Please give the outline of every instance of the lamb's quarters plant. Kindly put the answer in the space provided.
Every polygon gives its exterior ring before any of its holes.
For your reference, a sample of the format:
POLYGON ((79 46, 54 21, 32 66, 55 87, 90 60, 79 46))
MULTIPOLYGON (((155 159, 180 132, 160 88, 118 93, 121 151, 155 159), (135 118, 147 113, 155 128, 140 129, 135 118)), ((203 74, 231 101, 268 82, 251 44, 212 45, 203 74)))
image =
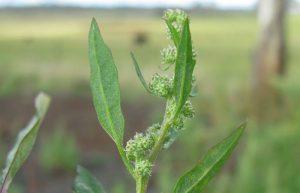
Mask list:
MULTIPOLYGON (((137 75, 146 91, 155 96, 160 97, 166 100, 166 106, 164 115, 162 121, 149 126, 144 133, 138 133, 124 145, 123 137, 124 133, 124 119, 121 108, 120 101, 120 92, 117 69, 110 50, 103 40, 97 23, 95 19, 92 20, 89 34, 89 56, 91 71, 91 88, 93 96, 93 102, 100 123, 103 128, 110 136, 114 142, 127 169, 135 181, 137 193, 146 193, 149 180, 152 173, 152 169, 159 154, 163 149, 168 149, 184 129, 185 121, 194 117, 195 112, 189 97, 194 96, 195 79, 193 73, 196 62, 196 55, 193 47, 190 30, 190 20, 187 14, 180 10, 167 10, 164 15, 163 19, 167 27, 167 35, 172 43, 161 51, 163 68, 163 72, 154 74, 150 83, 147 83, 143 76, 137 60, 132 52, 131 54, 137 75), (175 71, 174 75, 170 77, 162 73, 174 66, 175 71)), ((237 144, 247 124, 243 123, 232 134, 214 147, 204 156, 202 161, 200 162, 180 178, 174 188, 174 193, 199 193, 224 164, 237 144)), ((91 174, 81 167, 78 167, 78 175, 75 181, 74 188, 74 192, 79 193, 99 193, 104 191, 101 185, 91 174)))
POLYGON ((7 193, 8 190, 13 179, 17 172, 21 167, 26 160, 30 153, 32 149, 36 139, 40 126, 49 106, 50 100, 49 96, 41 92, 35 99, 35 104, 36 112, 35 114, 27 126, 19 133, 16 141, 13 147, 7 156, 6 165, 0 177, 0 193, 7 193))

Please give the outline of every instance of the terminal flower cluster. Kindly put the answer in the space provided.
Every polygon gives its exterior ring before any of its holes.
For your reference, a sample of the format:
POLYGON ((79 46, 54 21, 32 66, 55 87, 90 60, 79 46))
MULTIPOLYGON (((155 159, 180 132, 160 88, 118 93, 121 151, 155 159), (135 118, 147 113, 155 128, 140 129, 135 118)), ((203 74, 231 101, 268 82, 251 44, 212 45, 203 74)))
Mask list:
MULTIPOLYGON (((163 19, 168 23, 174 27, 178 34, 181 34, 183 26, 183 22, 188 18, 188 15, 183 11, 178 9, 172 10, 173 9, 168 9, 164 14, 163 19)), ((177 50, 175 45, 170 45, 161 50, 162 64, 163 64, 167 67, 164 69, 168 69, 171 65, 175 64, 177 56, 177 50)), ((168 26, 166 26, 167 36, 170 40, 171 38, 171 34, 170 30, 168 26)), ((194 48, 193 49, 193 57, 195 60, 196 56, 196 52, 194 48)))

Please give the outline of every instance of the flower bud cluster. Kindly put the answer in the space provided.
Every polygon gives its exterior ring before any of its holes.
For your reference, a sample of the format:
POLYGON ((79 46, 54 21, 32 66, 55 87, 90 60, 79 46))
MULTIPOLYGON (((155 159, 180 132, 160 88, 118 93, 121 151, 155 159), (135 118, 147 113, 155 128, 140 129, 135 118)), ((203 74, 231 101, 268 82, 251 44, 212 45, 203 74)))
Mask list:
POLYGON ((166 65, 170 65, 175 64, 177 55, 177 50, 175 46, 173 46, 169 45, 167 48, 163 48, 161 51, 162 61, 162 63, 166 65))
POLYGON ((154 145, 155 141, 154 140, 151 136, 147 135, 143 135, 142 133, 136 133, 136 134, 133 139, 131 139, 127 142, 125 151, 127 156, 130 161, 134 161, 138 159, 144 158, 149 150, 151 150, 154 145))
POLYGON ((135 166, 134 171, 138 176, 149 176, 151 175, 152 167, 153 166, 149 160, 139 160, 135 162, 135 166))
MULTIPOLYGON (((166 27, 167 31, 167 35, 169 39, 172 39, 172 36, 168 25, 172 25, 179 35, 180 34, 181 34, 183 28, 184 22, 188 17, 188 16, 184 11, 177 9, 173 10, 171 8, 164 12, 163 20, 164 19, 168 24, 166 27)), ((167 69, 172 65, 176 63, 177 53, 177 49, 175 45, 169 45, 168 47, 161 50, 162 62, 162 64, 166 65, 166 68, 164 69, 167 69)), ((195 60, 196 56, 196 52, 194 48, 193 47, 192 53, 193 51, 193 57, 195 60)))
MULTIPOLYGON (((164 148, 168 148, 174 141, 177 137, 180 132, 184 129, 184 124, 185 120, 193 118, 195 114, 195 111, 190 101, 188 99, 184 105, 180 113, 177 118, 173 120, 171 124, 171 128, 167 137, 164 143, 164 148)), ((176 109, 176 102, 174 97, 171 99, 170 99, 168 107, 166 111, 166 115, 168 116, 172 116, 175 113, 176 109)))
MULTIPOLYGON (((183 26, 184 21, 185 21, 187 17, 188 19, 188 15, 183 11, 178 9, 173 10, 171 9, 167 9, 169 10, 165 11, 163 18, 165 20, 172 24, 179 34, 180 33, 181 33, 183 26)), ((169 30, 168 33, 169 34, 170 34, 169 30)))
POLYGON ((149 84, 149 88, 154 95, 157 96, 162 97, 166 97, 170 95, 172 91, 173 85, 173 79, 171 79, 165 76, 162 76, 156 73, 157 74, 154 74, 150 83, 149 84))
POLYGON ((149 154, 153 148, 159 136, 161 126, 158 124, 154 124, 148 128, 145 134, 140 133, 136 133, 136 135, 131 139, 127 142, 125 150, 127 158, 134 163, 135 168, 134 171, 136 175, 141 176, 149 176, 151 173, 152 164, 151 163, 148 159, 149 154))

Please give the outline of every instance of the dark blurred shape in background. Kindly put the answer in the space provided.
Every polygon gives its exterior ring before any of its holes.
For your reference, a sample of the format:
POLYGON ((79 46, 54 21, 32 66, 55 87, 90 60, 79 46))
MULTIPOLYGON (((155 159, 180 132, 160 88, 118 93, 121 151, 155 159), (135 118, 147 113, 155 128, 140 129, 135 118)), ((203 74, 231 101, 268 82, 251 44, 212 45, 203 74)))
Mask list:
POLYGON ((191 16, 191 27, 194 45, 198 54, 197 65, 195 71, 197 77, 199 94, 193 101, 197 111, 195 120, 190 122, 188 127, 179 140, 161 158, 155 167, 150 192, 170 192, 177 179, 189 166, 194 164, 209 147, 218 141, 245 119, 249 120, 247 131, 236 153, 222 172, 205 191, 211 193, 293 193, 300 192, 300 105, 299 101, 300 97, 300 2, 296 0, 264 0, 258 1, 208 0, 166 1, 163 5, 157 1, 143 0, 120 3, 120 1, 75 1, 21 0, 15 1, 1 0, 0 7, 0 166, 3 166, 4 156, 12 145, 16 135, 33 113, 32 100, 37 92, 42 90, 53 96, 53 103, 42 127, 37 144, 32 155, 18 176, 11 193, 50 193, 70 192, 76 164, 80 163, 86 167, 102 181, 108 191, 114 193, 127 193, 133 190, 132 182, 126 172, 110 139, 100 127, 92 106, 89 84, 89 68, 87 56, 87 37, 91 18, 96 16, 106 42, 112 50, 119 72, 121 86, 122 106, 126 119, 126 140, 136 132, 144 130, 151 122, 158 122, 163 109, 161 100, 150 96, 143 90, 136 76, 129 52, 133 50, 148 81, 154 72, 160 71, 160 49, 169 44, 161 17, 164 9, 168 7, 182 7, 188 11, 191 16))

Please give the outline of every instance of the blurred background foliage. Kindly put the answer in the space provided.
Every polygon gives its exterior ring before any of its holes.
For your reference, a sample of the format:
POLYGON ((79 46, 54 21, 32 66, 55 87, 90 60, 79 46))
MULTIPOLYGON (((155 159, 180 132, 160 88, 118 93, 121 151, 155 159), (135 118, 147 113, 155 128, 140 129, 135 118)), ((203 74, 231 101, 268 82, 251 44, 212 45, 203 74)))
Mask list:
MULTIPOLYGON (((163 9, 91 9, 69 8, 1 8, 0 13, 0 142, 0 162, 3 166, 4 156, 12 144, 17 133, 33 113, 31 102, 35 94, 42 90, 53 96, 53 102, 40 134, 37 147, 22 171, 18 175, 16 186, 10 193, 28 192, 32 193, 45 192, 70 192, 76 163, 80 163, 90 169, 103 183, 109 192, 116 193, 132 192, 133 184, 123 168, 112 142, 99 126, 91 102, 91 95, 89 87, 89 68, 87 54, 87 35, 91 18, 96 16, 106 42, 112 50, 119 71, 123 109, 126 119, 126 140, 136 132, 145 129, 150 123, 159 121, 163 109, 162 100, 150 96, 144 91, 135 74, 129 53, 133 50, 148 81, 155 72, 160 71, 160 50, 168 44, 165 34, 165 27, 161 18, 163 9)), ((300 56, 300 14, 289 14, 287 18, 287 34, 288 60, 286 76, 272 79, 272 87, 280 98, 280 103, 269 106, 255 106, 251 89, 252 69, 255 48, 258 41, 258 25, 255 11, 229 11, 203 10, 195 8, 190 11, 192 20, 191 27, 194 45, 197 51, 197 65, 195 70, 199 93, 193 100, 197 111, 195 120, 191 121, 179 140, 168 151, 161 154, 161 158, 155 167, 150 192, 170 192, 178 177, 198 161, 206 150, 225 136, 242 121, 248 119, 249 123, 246 133, 235 154, 217 178, 213 180, 205 191, 212 193, 300 193, 300 102, 300 70, 299 66, 300 56), (259 117, 252 111, 253 107, 265 113, 263 117, 259 117)))

